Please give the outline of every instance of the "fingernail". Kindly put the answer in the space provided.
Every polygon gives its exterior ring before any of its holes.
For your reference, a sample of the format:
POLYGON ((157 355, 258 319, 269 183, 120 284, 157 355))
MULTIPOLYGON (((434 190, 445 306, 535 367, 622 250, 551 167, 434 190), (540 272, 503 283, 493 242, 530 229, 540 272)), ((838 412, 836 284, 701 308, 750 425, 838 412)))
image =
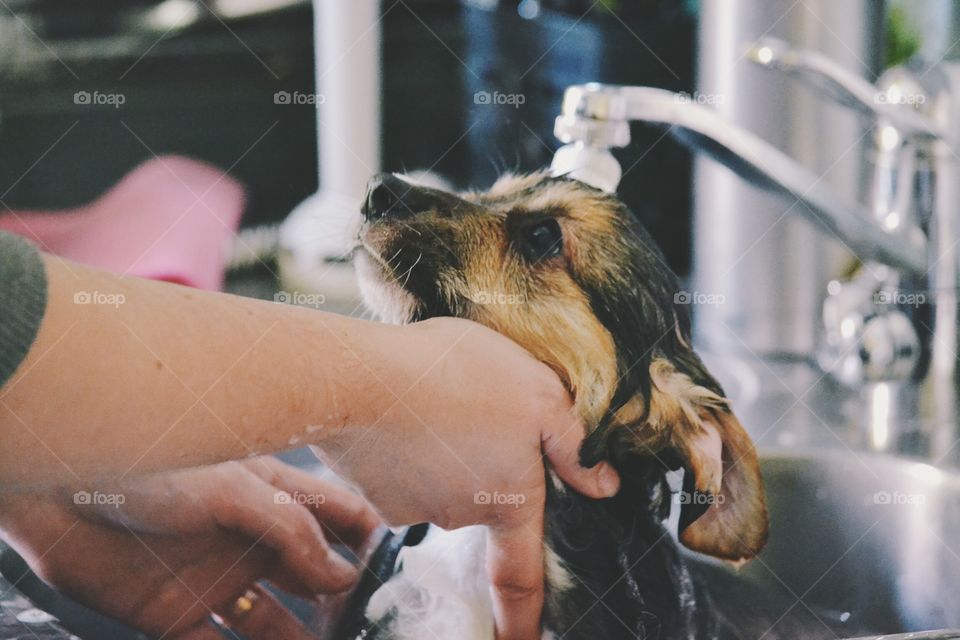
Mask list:
POLYGON ((597 475, 597 481, 598 489, 603 496, 610 497, 616 495, 620 487, 620 480, 619 475, 613 467, 613 466, 606 462, 602 462, 598 464, 597 475))
POLYGON ((351 585, 358 579, 359 575, 358 569, 349 562, 337 554, 335 554, 335 559, 330 563, 332 569, 336 576, 337 582, 344 585, 351 585))

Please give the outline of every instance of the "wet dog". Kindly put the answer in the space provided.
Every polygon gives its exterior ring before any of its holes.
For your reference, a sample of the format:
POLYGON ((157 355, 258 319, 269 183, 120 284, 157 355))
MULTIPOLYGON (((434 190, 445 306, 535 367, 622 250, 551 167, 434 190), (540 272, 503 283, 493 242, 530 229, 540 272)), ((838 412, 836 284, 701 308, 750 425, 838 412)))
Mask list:
MULTIPOLYGON (((365 301, 385 322, 404 323, 451 315, 477 321, 513 339, 557 372, 573 395, 576 410, 590 428, 580 454, 586 466, 609 459, 622 475, 622 491, 611 500, 588 500, 551 476, 548 486, 545 540, 547 556, 544 637, 576 639, 647 638, 757 638, 775 625, 785 628, 777 612, 755 613, 760 596, 749 594, 726 572, 712 570, 680 546, 737 565, 756 556, 767 537, 767 516, 757 457, 750 439, 733 414, 721 388, 691 348, 688 306, 674 303, 678 283, 649 235, 619 199, 573 180, 541 174, 503 177, 488 192, 451 193, 414 184, 384 173, 371 180, 363 210, 356 264, 365 301), (678 542, 664 526, 673 505, 679 506, 678 542), (682 486, 673 492, 669 481, 682 469, 682 486)), ((491 608, 484 569, 484 534, 477 526, 450 532, 421 526, 381 544, 366 583, 354 594, 353 615, 345 619, 336 635, 349 638, 466 640, 493 637, 491 608)))

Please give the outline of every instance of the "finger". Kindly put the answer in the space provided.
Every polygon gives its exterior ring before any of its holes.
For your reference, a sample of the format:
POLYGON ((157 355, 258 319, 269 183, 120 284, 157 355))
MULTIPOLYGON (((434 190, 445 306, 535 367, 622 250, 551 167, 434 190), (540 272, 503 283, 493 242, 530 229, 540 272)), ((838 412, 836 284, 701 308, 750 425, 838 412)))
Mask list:
MULTIPOLYGON (((274 562, 270 569, 262 576, 264 580, 284 591, 308 599, 315 598, 319 595, 330 598, 347 594, 349 591, 338 594, 318 594, 314 591, 307 588, 299 577, 291 572, 286 566, 280 563, 274 562)), ((372 535, 368 538, 366 544, 355 549, 356 559, 350 559, 351 564, 357 567, 358 574, 362 571, 380 545, 389 529, 383 525, 372 535)))
POLYGON ((284 566, 314 593, 334 593, 349 589, 359 575, 353 566, 330 548, 319 525, 309 510, 293 502, 290 495, 265 482, 251 472, 238 476, 231 486, 238 499, 228 502, 215 514, 218 524, 228 529, 242 532, 260 541, 278 553, 284 566))
POLYGON ((250 640, 313 640, 313 637, 296 617, 280 603, 276 597, 261 585, 255 585, 235 601, 229 608, 220 614, 227 627, 250 640))
POLYGON ((306 599, 311 600, 325 594, 320 593, 306 585, 301 577, 284 564, 275 561, 273 566, 266 570, 262 575, 262 580, 267 583, 287 593, 306 599))
POLYGON ((216 627, 214 622, 208 618, 199 623, 195 626, 181 633, 167 637, 171 640, 224 640, 223 633, 216 627))
POLYGON ((325 529, 329 530, 335 540, 356 549, 361 547, 374 530, 381 525, 381 520, 363 497, 347 488, 286 464, 269 455, 245 462, 248 468, 267 482, 299 499, 294 500, 310 510, 325 529))
POLYGON ((585 496, 597 499, 612 497, 618 492, 620 485, 619 475, 610 463, 603 461, 589 469, 581 466, 579 453, 584 434, 584 426, 578 419, 568 424, 561 424, 543 436, 543 450, 558 476, 566 483, 585 496))
POLYGON ((543 574, 544 555, 542 538, 543 526, 543 512, 538 509, 532 520, 509 529, 490 528, 488 535, 487 571, 490 578, 497 640, 537 640, 540 636, 540 620, 544 599, 543 574))

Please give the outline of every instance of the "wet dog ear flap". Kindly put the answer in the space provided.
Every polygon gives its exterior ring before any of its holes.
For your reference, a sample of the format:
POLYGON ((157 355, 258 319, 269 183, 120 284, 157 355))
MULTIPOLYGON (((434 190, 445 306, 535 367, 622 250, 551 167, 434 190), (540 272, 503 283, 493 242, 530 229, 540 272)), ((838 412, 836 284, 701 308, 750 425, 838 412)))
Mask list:
MULTIPOLYGON (((651 365, 652 386, 648 418, 651 423, 668 431, 671 445, 684 461, 685 473, 683 492, 680 496, 680 541, 690 549, 739 564, 757 555, 765 544, 768 528, 768 520, 758 460, 755 449, 747 433, 728 407, 724 398, 706 386, 696 384, 687 374, 679 372, 667 359, 657 359, 651 365)), ((720 387, 710 378, 711 386, 720 387)))
POLYGON ((701 423, 704 434, 688 443, 688 450, 683 454, 687 461, 684 485, 686 499, 681 501, 680 539, 684 545, 696 551, 736 563, 741 563, 754 557, 762 550, 768 535, 768 519, 759 464, 754 446, 736 417, 728 411, 717 410, 703 417, 701 423))

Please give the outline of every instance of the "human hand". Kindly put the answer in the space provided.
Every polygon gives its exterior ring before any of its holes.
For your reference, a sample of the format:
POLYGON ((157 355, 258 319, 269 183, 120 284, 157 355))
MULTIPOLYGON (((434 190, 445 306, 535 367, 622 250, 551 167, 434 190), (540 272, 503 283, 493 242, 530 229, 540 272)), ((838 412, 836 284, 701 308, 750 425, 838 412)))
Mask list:
POLYGON ((579 466, 579 448, 585 432, 583 423, 573 414, 570 396, 554 372, 513 342, 484 326, 460 319, 440 318, 410 325, 387 328, 383 344, 370 347, 392 355, 391 364, 374 371, 376 379, 391 389, 379 414, 370 417, 370 426, 346 430, 320 443, 320 456, 343 476, 355 482, 390 525, 430 521, 446 529, 476 524, 489 526, 487 555, 497 633, 500 640, 540 638, 539 623, 543 602, 543 523, 546 492, 545 458, 560 478, 583 494, 599 499, 616 494, 620 480, 610 464, 602 463, 589 470, 579 466))
POLYGON ((311 637, 297 619, 256 582, 263 579, 303 597, 342 591, 352 586, 357 571, 329 548, 328 540, 360 548, 379 521, 358 495, 268 457, 241 462, 153 475, 98 489, 100 496, 122 496, 123 504, 76 504, 67 497, 50 494, 4 494, 0 500, 0 530, 43 580, 87 605, 151 635, 178 640, 212 640, 223 636, 208 620, 214 612, 230 626, 249 638, 306 640, 311 637), (255 605, 248 610, 239 606, 241 596, 255 605))

